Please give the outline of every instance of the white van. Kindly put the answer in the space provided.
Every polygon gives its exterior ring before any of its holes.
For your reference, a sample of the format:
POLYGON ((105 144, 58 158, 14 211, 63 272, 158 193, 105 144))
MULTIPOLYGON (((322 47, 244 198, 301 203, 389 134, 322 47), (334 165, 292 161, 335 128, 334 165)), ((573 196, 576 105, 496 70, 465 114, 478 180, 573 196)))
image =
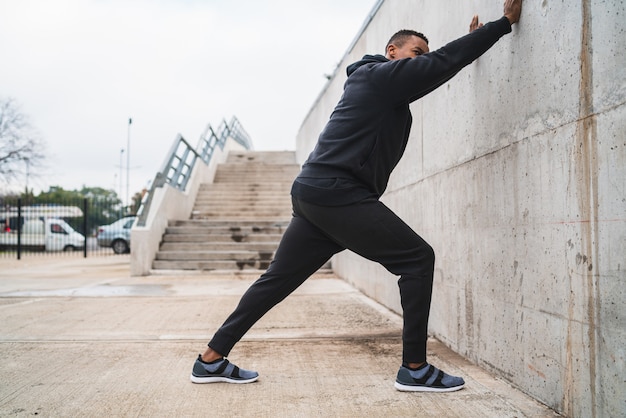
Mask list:
MULTIPOLYGON (((25 249, 52 251, 70 251, 83 249, 85 244, 85 237, 81 234, 77 232, 68 224, 64 220, 56 218, 44 218, 42 219, 29 219, 25 220, 22 226, 21 241, 21 246, 25 249)), ((0 233, 0 248, 5 249, 15 249, 18 245, 18 231, 6 231, 0 233)))

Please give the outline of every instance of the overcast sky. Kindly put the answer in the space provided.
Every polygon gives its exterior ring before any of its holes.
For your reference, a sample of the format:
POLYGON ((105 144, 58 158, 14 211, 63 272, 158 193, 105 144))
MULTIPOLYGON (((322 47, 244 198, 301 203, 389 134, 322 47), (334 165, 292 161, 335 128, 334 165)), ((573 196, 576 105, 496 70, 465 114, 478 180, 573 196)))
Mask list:
MULTIPOLYGON (((38 177, 29 177, 29 185, 37 192, 56 184, 66 189, 77 189, 83 186, 110 188, 120 192, 120 174, 122 197, 126 195, 126 154, 120 151, 127 147, 129 117, 133 122, 130 129, 130 195, 146 186, 160 167, 175 137, 179 132, 194 145, 208 123, 216 127, 221 120, 236 116, 250 135, 257 150, 294 150, 296 132, 326 81, 323 75, 332 73, 374 6, 375 0, 0 0, 0 98, 13 97, 47 143, 47 166, 38 177)), ((23 191, 25 176, 9 185, 23 191)))

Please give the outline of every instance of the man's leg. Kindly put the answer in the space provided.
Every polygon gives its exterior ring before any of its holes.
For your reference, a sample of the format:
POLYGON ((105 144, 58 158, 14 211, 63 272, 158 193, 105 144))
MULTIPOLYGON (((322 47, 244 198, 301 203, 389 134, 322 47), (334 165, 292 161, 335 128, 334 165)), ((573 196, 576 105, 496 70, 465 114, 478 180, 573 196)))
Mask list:
POLYGON ((336 207, 322 207, 295 200, 294 208, 316 226, 341 245, 368 259, 379 263, 392 273, 400 276, 398 283, 400 291, 404 322, 403 333, 403 363, 417 365, 426 361, 427 328, 431 299, 435 256, 432 247, 417 234, 404 222, 388 208, 377 200, 371 199, 353 205, 336 207))
POLYGON ((403 333, 403 363, 398 372, 394 387, 401 391, 422 391, 445 392, 455 391, 464 388, 464 380, 459 377, 451 376, 426 362, 427 327, 431 300, 434 265, 434 252, 430 246, 388 208, 377 200, 373 199, 349 206, 324 208, 297 201, 293 202, 295 210, 341 245, 371 260, 379 262, 391 272, 400 276, 399 283, 404 322, 403 333))
POLYGON ((254 324, 268 311, 295 290, 311 275, 327 262, 330 257, 343 249, 306 220, 295 214, 282 238, 273 260, 268 269, 243 295, 236 309, 227 319, 209 343, 209 347, 218 355, 227 356, 232 348, 254 324))

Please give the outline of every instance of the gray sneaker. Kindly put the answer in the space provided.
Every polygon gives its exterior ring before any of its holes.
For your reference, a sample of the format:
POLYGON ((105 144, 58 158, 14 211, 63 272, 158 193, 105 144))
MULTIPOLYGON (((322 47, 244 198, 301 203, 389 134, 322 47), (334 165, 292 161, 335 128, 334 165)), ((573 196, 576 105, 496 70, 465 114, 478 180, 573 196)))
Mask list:
POLYGON ((250 383, 255 381, 259 378, 258 372, 241 369, 224 358, 210 363, 205 363, 201 358, 200 354, 194 364, 190 378, 192 383, 213 383, 217 382, 236 383, 250 383))
POLYGON ((417 391, 440 392, 448 392, 460 390, 464 387, 464 380, 460 377, 451 376, 431 365, 426 363, 415 371, 404 366, 399 369, 394 387, 400 391, 417 391))

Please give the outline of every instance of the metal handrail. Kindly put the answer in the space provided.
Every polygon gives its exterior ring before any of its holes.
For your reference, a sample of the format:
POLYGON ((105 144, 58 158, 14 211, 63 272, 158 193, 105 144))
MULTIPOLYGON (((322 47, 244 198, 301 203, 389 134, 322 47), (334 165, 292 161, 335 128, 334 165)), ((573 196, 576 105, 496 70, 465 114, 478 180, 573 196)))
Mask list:
POLYGON ((145 226, 155 189, 167 184, 179 190, 184 191, 190 178, 196 163, 199 160, 208 165, 213 155, 216 145, 222 150, 228 138, 231 138, 247 149, 252 149, 252 141, 236 117, 233 117, 229 125, 224 119, 220 124, 217 135, 209 124, 199 139, 198 145, 195 149, 179 134, 175 139, 159 172, 157 172, 149 190, 144 196, 137 215, 136 226, 145 226))
POLYGON ((247 149, 253 149, 253 145, 250 137, 236 117, 232 117, 230 125, 230 131, 231 131, 230 135, 234 140, 247 149))

